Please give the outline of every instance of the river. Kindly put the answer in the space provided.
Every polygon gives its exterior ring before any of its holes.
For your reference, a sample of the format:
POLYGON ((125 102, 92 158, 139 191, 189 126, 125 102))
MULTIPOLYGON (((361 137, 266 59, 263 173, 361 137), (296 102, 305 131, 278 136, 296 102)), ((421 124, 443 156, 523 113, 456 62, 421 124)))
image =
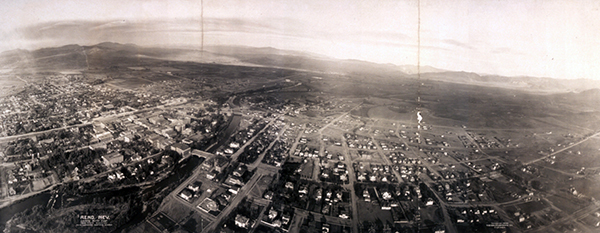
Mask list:
POLYGON ((24 211, 33 207, 37 205, 46 205, 50 199, 52 195, 50 191, 48 191, 39 194, 17 202, 4 208, 0 209, 0 231, 3 231, 6 225, 6 222, 11 218, 17 213, 24 211))
POLYGON ((212 146, 208 149, 208 152, 213 153, 224 144, 228 141, 228 140, 236 131, 241 121, 242 117, 242 116, 238 114, 234 114, 227 128, 224 130, 219 139, 217 139, 218 143, 212 146))

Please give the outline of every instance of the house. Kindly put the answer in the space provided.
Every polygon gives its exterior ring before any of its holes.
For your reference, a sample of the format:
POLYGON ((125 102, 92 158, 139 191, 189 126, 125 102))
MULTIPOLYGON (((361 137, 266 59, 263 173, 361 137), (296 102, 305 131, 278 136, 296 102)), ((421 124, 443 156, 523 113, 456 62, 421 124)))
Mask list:
POLYGON ((198 192, 199 191, 202 184, 202 182, 197 181, 193 183, 188 185, 187 188, 194 192, 198 192))
POLYGON ((228 191, 233 194, 238 194, 240 189, 240 186, 234 186, 230 188, 229 187, 228 191))
POLYGON ((264 197, 265 199, 272 200, 274 193, 271 191, 267 191, 266 193, 265 191, 264 197))
POLYGON ((207 173, 207 178, 210 180, 214 179, 219 173, 219 172, 215 170, 211 171, 213 172, 207 173))
POLYGON ((301 186, 298 192, 300 194, 308 194, 308 185, 305 184, 301 186))
POLYGON ((326 168, 322 170, 321 177, 325 178, 326 179, 330 177, 332 175, 330 175, 332 171, 330 168, 326 168))
POLYGON ((226 207, 229 203, 223 195, 221 195, 215 198, 215 199, 218 204, 223 207, 226 207))
POLYGON ((241 177, 246 173, 247 169, 248 169, 246 165, 240 164, 233 173, 234 176, 241 177))
POLYGON ((243 186, 244 184, 244 183, 239 177, 233 176, 230 175, 225 181, 226 184, 233 185, 238 185, 243 186))
POLYGON ((118 165, 118 164, 123 162, 123 155, 117 152, 113 152, 115 153, 108 154, 101 157, 104 164, 109 167, 118 165))
POLYGON ((340 181, 345 182, 349 179, 347 177, 345 174, 343 174, 339 176, 340 180, 340 181))
POLYGON ((366 179, 365 175, 361 174, 360 174, 357 179, 357 180, 362 181, 366 180, 366 179))
POLYGON ((214 167, 218 172, 222 172, 225 167, 226 167, 229 162, 229 160, 225 157, 221 156, 217 156, 216 158, 215 156, 215 162, 214 167))
POLYGON ((339 217, 343 219, 347 219, 351 216, 349 216, 349 212, 346 208, 342 207, 340 207, 339 212, 338 218, 339 217))
POLYGON ((315 200, 317 201, 321 200, 322 196, 322 190, 321 188, 317 188, 315 192, 315 200))
POLYGON ((332 190, 328 190, 325 196, 326 196, 326 199, 324 199, 328 202, 330 201, 333 193, 332 190))
POLYGON ((240 147, 240 144, 237 142, 234 142, 230 143, 229 147, 232 148, 236 149, 240 147))
POLYGON ((363 192, 363 196, 366 202, 370 202, 370 195, 368 190, 366 189, 364 189, 363 192))
POLYGON ((193 196, 193 192, 190 190, 186 188, 187 189, 185 189, 178 195, 182 198, 187 201, 191 201, 190 200, 193 196))
POLYGON ((426 203, 426 206, 432 206, 434 203, 433 199, 429 198, 428 199, 426 203))
POLYGON ((372 174, 369 176, 369 180, 372 182, 376 182, 377 180, 377 175, 376 174, 372 174))
POLYGON ((292 182, 288 181, 287 183, 286 181, 285 188, 288 189, 289 189, 293 190, 294 188, 294 184, 292 182))
POLYGON ((284 225, 287 225, 289 222, 291 218, 291 216, 287 214, 283 214, 282 217, 282 221, 284 225))
POLYGON ((380 205, 381 209, 384 210, 391 210, 391 206, 390 202, 386 201, 383 201, 380 205))
POLYGON ((205 199, 196 207, 205 212, 215 211, 219 210, 218 207, 217 203, 213 200, 209 198, 207 198, 205 199))
POLYGON ((271 208, 268 213, 268 218, 271 220, 275 219, 278 215, 278 212, 275 210, 271 208))
POLYGON ((248 228, 249 222, 249 218, 238 214, 235 218, 235 222, 236 226, 240 227, 241 228, 248 228))
POLYGON ((207 170, 208 171, 212 169, 214 165, 214 159, 209 159, 205 160, 202 164, 201 167, 203 170, 207 170))
POLYGON ((434 233, 445 233, 445 229, 442 228, 444 227, 436 227, 438 228, 434 230, 434 233))

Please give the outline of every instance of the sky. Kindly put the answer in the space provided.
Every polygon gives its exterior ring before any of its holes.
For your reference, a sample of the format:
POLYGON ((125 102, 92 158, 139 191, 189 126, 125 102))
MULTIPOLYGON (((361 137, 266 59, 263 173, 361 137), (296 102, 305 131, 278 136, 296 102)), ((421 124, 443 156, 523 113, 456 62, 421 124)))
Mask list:
POLYGON ((107 41, 136 44, 146 46, 199 46, 202 42, 206 45, 239 45, 296 50, 320 54, 334 58, 353 59, 400 65, 427 65, 442 69, 512 76, 532 76, 571 79, 579 78, 600 79, 600 1, 592 0, 374 0, 365 1, 353 0, 304 0, 286 1, 264 0, 185 0, 173 1, 151 0, 90 0, 86 1, 68 0, 39 1, 35 0, 3 1, 0 11, 0 51, 15 49, 33 49, 71 44, 90 45, 107 41))

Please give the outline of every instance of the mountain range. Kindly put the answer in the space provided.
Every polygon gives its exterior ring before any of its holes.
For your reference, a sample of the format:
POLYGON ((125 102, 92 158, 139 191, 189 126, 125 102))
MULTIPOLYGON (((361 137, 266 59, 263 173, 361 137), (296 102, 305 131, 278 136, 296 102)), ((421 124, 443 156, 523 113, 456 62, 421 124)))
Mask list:
POLYGON ((316 54, 272 48, 260 48, 240 46, 207 46, 201 50, 197 48, 177 48, 143 47, 132 44, 124 44, 105 42, 96 45, 84 46, 71 44, 59 47, 37 49, 32 51, 26 50, 11 50, 0 53, 0 68, 6 70, 31 72, 97 69, 103 69, 116 66, 146 66, 154 62, 167 60, 174 61, 183 61, 207 63, 216 63, 228 65, 261 66, 275 67, 333 74, 350 75, 360 78, 378 77, 383 78, 412 78, 447 82, 500 87, 545 92, 580 92, 600 87, 600 80, 578 79, 559 79, 523 76, 513 77, 480 74, 469 72, 444 70, 428 66, 381 64, 357 60, 349 60, 335 59, 316 54))

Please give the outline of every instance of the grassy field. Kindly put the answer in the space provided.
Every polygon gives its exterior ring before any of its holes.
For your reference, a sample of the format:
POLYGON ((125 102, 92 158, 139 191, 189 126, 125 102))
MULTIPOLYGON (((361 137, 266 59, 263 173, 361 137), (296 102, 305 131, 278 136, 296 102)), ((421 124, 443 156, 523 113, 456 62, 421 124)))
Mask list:
POLYGON ((588 197, 593 197, 597 200, 600 200, 600 181, 596 178, 580 178, 578 179, 573 179, 570 184, 576 189, 579 193, 588 197))
POLYGON ((377 106, 379 107, 370 108, 367 113, 368 117, 373 118, 379 118, 393 120, 404 120, 408 118, 409 117, 406 113, 402 113, 395 111, 391 110, 391 108, 386 106, 377 106))
POLYGON ((574 172, 579 171, 583 167, 588 168, 596 168, 600 167, 600 139, 596 138, 592 138, 587 141, 583 143, 573 147, 567 150, 556 155, 556 163, 552 166, 561 170, 569 171, 574 172))

